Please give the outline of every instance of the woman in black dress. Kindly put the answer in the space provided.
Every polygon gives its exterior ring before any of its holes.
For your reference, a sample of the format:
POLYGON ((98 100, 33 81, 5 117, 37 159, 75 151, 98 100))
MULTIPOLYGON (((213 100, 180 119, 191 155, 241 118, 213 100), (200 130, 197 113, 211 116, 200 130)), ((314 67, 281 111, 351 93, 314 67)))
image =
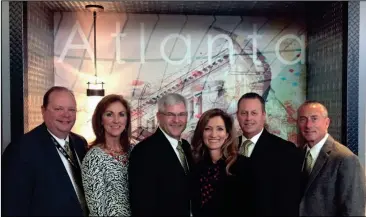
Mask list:
POLYGON ((232 118, 226 113, 219 109, 212 109, 205 112, 201 117, 194 132, 192 140, 193 154, 195 165, 192 171, 192 210, 194 216, 223 216, 239 214, 242 215, 251 215, 251 206, 250 202, 251 194, 250 167, 248 158, 238 154, 238 147, 234 132, 232 118))

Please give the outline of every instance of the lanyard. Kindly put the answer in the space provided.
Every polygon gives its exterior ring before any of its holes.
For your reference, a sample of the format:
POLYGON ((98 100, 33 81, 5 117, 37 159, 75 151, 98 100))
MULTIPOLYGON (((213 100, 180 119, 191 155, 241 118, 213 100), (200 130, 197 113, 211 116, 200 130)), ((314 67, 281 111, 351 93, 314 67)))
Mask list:
MULTIPOLYGON (((74 168, 79 169, 77 164, 71 160, 71 158, 65 150, 66 149, 62 148, 60 144, 51 136, 51 138, 56 147, 63 155, 69 162, 74 168)), ((76 157, 76 155, 73 149, 73 148, 69 142, 70 148, 70 149, 73 155, 76 157)))

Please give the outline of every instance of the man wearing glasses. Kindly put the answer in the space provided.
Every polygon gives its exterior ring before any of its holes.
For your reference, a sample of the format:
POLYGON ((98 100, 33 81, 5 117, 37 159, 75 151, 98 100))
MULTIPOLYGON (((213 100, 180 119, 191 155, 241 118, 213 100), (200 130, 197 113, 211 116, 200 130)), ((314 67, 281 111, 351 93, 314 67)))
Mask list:
POLYGON ((181 139, 181 134, 185 130, 187 122, 187 112, 186 101, 184 97, 175 93, 164 95, 158 102, 158 107, 157 118, 159 122, 159 127, 154 134, 144 140, 135 146, 130 156, 129 175, 132 215, 145 216, 190 216, 190 206, 189 171, 192 165, 192 158, 189 143, 185 140, 181 139))

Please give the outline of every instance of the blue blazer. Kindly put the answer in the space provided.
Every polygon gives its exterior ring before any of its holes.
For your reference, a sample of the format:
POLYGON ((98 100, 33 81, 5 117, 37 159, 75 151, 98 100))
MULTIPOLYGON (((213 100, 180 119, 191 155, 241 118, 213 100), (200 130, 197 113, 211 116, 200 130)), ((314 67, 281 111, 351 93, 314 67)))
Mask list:
MULTIPOLYGON (((82 216, 83 212, 75 191, 66 169, 51 138, 44 123, 23 136, 19 141, 9 144, 2 156, 2 215, 9 216, 41 216, 45 215, 50 216, 82 216)), ((87 145, 86 140, 82 137, 73 133, 69 133, 70 142, 74 147, 81 162, 85 154, 87 145)))

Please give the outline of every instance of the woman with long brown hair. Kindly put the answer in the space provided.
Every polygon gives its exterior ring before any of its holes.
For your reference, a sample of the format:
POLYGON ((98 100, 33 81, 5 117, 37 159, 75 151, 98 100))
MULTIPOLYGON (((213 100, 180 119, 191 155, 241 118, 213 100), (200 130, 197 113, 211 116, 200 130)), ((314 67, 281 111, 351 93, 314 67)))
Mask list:
POLYGON ((248 158, 238 154, 238 144, 234 132, 233 119, 226 113, 220 109, 210 109, 201 116, 194 133, 192 140, 193 156, 196 163, 192 173, 193 181, 193 192, 192 207, 194 216, 223 216, 240 213, 241 215, 250 214, 250 210, 249 198, 251 197, 250 188, 251 183, 249 178, 250 174, 250 167, 248 158))
POLYGON ((127 101, 120 95, 111 94, 104 97, 98 104, 94 112, 92 119, 92 125, 96 138, 91 144, 90 148, 85 157, 82 163, 82 178, 86 201, 90 212, 90 216, 131 216, 129 199, 128 178, 128 157, 131 150, 130 142, 131 132, 131 118, 130 107, 127 101))

